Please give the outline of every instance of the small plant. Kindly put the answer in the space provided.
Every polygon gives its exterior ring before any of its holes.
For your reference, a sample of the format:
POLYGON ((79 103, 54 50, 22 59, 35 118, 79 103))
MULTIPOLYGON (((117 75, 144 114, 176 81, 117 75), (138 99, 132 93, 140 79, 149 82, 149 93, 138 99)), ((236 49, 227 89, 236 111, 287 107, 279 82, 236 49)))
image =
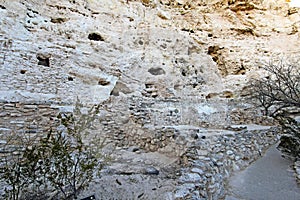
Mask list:
POLYGON ((38 174, 36 174, 36 170, 38 165, 38 158, 34 156, 30 155, 32 144, 32 140, 27 140, 26 135, 22 135, 15 133, 17 132, 12 132, 10 136, 7 137, 7 142, 3 149, 5 153, 3 157, 1 157, 0 166, 0 174, 2 179, 7 183, 7 187, 5 187, 6 199, 10 199, 15 200, 20 198, 21 194, 28 190, 28 186, 32 184, 38 180, 38 174))
POLYGON ((83 145, 81 139, 73 137, 60 132, 56 134, 49 134, 48 137, 41 142, 40 151, 43 155, 43 159, 41 160, 43 163, 44 169, 47 173, 45 175, 51 186, 59 190, 63 193, 65 199, 72 197, 76 198, 80 190, 87 186, 92 179, 94 170, 97 165, 97 159, 93 155, 92 151, 83 145))
POLYGON ((89 130, 91 129, 96 116, 99 112, 100 106, 98 105, 93 106, 84 113, 83 106, 78 100, 72 113, 59 113, 58 118, 61 125, 56 129, 52 130, 41 139, 33 138, 35 139, 24 140, 24 136, 12 137, 7 141, 6 148, 7 146, 6 156, 1 160, 0 175, 1 179, 7 184, 6 191, 6 199, 18 200, 19 199, 35 199, 47 197, 49 193, 56 193, 53 198, 60 199, 76 199, 79 193, 83 188, 87 187, 97 172, 99 172, 103 164, 103 160, 101 150, 104 140, 96 145, 88 145, 83 142, 84 138, 89 139, 89 130))
POLYGON ((5 187, 4 192, 5 190, 5 198, 8 199, 15 200, 19 199, 21 192, 28 184, 26 177, 23 176, 22 156, 18 155, 19 154, 14 154, 14 155, 2 157, 0 172, 1 174, 1 178, 5 180, 9 187, 5 187))
MULTIPOLYGON (((101 160, 101 153, 98 152, 99 149, 91 148, 83 142, 83 138, 89 136, 89 130, 93 127, 93 123, 97 114, 99 113, 100 106, 98 105, 92 107, 83 114, 83 106, 78 100, 72 113, 61 113, 58 117, 63 129, 56 132, 50 132, 47 137, 41 141, 41 151, 43 155, 47 173, 46 176, 51 185, 61 191, 66 199, 71 197, 76 198, 80 190, 87 186, 92 180, 96 168, 101 168, 101 163, 97 162, 101 160)), ((98 147, 102 148, 101 142, 98 147)))

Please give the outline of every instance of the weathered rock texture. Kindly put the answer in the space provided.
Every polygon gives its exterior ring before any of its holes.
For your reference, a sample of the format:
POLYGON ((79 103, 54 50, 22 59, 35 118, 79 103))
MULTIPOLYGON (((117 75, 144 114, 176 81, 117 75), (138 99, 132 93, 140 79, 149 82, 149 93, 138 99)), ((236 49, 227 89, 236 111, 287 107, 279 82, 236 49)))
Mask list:
POLYGON ((288 7, 284 0, 272 1, 197 0, 193 1, 181 0, 150 0, 146 1, 122 0, 43 0, 0 0, 0 128, 2 136, 15 130, 29 131, 42 134, 55 124, 55 116, 59 111, 70 112, 77 98, 88 105, 104 102, 97 120, 95 133, 107 138, 107 146, 103 149, 113 154, 115 159, 104 173, 102 178, 93 184, 86 194, 95 192, 99 199, 122 199, 125 195, 130 199, 217 199, 225 195, 224 180, 234 171, 244 167, 254 160, 268 145, 275 142, 274 130, 254 130, 249 127, 245 129, 232 127, 231 124, 246 124, 255 123, 267 125, 272 123, 261 117, 260 112, 241 100, 247 81, 252 77, 261 76, 258 70, 262 64, 272 59, 299 55, 299 14, 297 9, 288 7))

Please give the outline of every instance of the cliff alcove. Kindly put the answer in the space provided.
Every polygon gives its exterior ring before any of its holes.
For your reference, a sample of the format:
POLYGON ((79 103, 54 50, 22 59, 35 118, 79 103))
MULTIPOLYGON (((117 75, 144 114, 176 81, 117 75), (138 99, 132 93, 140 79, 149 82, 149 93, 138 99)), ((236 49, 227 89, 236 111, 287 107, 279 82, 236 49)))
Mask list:
MULTIPOLYGON (((105 138, 103 151, 112 156, 111 162, 101 172, 101 177, 94 180, 89 187, 80 194, 80 198, 93 195, 98 199, 220 199, 226 196, 225 182, 232 173, 242 169, 258 158, 271 145, 276 143, 278 131, 272 120, 264 118, 262 111, 256 108, 244 98, 244 92, 250 78, 263 76, 260 67, 274 58, 278 60, 288 57, 300 57, 299 8, 293 8, 284 0, 275 1, 271 0, 192 0, 78 0, 74 1, 62 0, 0 0, 0 136, 28 129, 35 136, 43 135, 50 129, 57 126, 56 115, 61 112, 71 112, 78 98, 87 108, 98 103, 101 107, 91 133, 105 138)), ((0 148, 5 142, 5 138, 0 138, 0 148)))

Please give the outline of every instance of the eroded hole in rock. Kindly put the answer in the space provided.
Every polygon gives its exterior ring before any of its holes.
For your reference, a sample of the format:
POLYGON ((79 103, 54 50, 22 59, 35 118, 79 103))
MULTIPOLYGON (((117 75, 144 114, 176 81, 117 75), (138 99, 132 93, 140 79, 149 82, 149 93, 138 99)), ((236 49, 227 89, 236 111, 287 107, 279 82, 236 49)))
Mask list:
POLYGON ((23 70, 20 70, 21 75, 22 74, 25 74, 27 70, 21 69, 23 70))
POLYGON ((183 70, 181 72, 182 76, 187 76, 187 73, 185 69, 181 69, 183 70))
POLYGON ((130 17, 128 17, 130 22, 134 21, 134 18, 130 17))
POLYGON ((224 91, 222 95, 223 98, 233 98, 234 96, 233 92, 229 91, 224 91))
POLYGON ((6 9, 6 7, 2 5, 0 5, 1 10, 2 9, 6 9))
POLYGON ((209 46, 208 49, 208 54, 210 55, 215 54, 219 53, 218 52, 221 48, 218 46, 209 46))
POLYGON ((145 83, 145 88, 153 88, 154 86, 154 84, 152 83, 145 83))
POLYGON ((37 57, 38 61, 38 65, 42 65, 48 67, 50 67, 50 55, 46 55, 38 54, 37 57))
POLYGON ((197 139, 199 138, 198 134, 194 133, 190 135, 192 136, 191 137, 196 140, 197 139))
POLYGON ((290 8, 288 11, 288 15, 292 15, 293 14, 298 13, 298 12, 297 8, 290 8))
POLYGON ((240 2, 235 5, 233 5, 229 7, 230 9, 231 10, 235 12, 242 11, 249 11, 255 9, 255 6, 253 4, 246 2, 240 2))
POLYGON ((33 13, 38 15, 40 13, 38 11, 30 9, 33 13))
POLYGON ((245 35, 251 35, 255 36, 256 35, 255 31, 251 28, 231 28, 230 30, 236 31, 238 34, 245 35))
POLYGON ((165 44, 160 45, 161 48, 166 49, 167 47, 168 46, 164 43, 165 44))
POLYGON ((213 98, 217 96, 219 95, 216 93, 210 93, 204 98, 209 99, 213 98))
POLYGON ((159 68, 151 68, 147 71, 152 75, 162 75, 166 73, 164 70, 164 69, 157 67, 159 68))
POLYGON ((73 77, 69 76, 68 79, 68 81, 73 81, 75 79, 73 77))
POLYGON ((246 68, 242 65, 236 73, 238 75, 244 75, 246 72, 246 68))
POLYGON ((144 42, 140 40, 138 41, 139 45, 143 45, 144 43, 144 42))
POLYGON ((180 89, 181 86, 179 84, 175 84, 174 87, 175 91, 176 90, 180 89))
POLYGON ((110 82, 103 78, 100 78, 98 81, 98 85, 106 86, 110 84, 110 82))
POLYGON ((212 58, 214 62, 217 62, 218 61, 218 57, 217 56, 213 56, 212 58))
POLYGON ((61 18, 59 17, 57 18, 51 18, 51 22, 54 23, 63 23, 67 21, 69 19, 65 18, 61 18))
POLYGON ((182 28, 181 31, 186 31, 187 32, 194 33, 196 32, 192 29, 182 28))
POLYGON ((99 41, 104 41, 104 38, 98 33, 90 33, 88 36, 89 41, 90 40, 99 41))

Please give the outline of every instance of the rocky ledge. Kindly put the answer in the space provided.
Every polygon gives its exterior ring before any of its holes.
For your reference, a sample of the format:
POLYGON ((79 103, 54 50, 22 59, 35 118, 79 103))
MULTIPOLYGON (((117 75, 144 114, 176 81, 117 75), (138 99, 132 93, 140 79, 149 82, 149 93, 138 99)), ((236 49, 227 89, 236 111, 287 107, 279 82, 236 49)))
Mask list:
MULTIPOLYGON (((220 130, 201 129, 194 127, 172 127, 173 130, 178 132, 178 136, 181 140, 175 141, 178 143, 186 141, 186 148, 184 153, 178 157, 156 152, 146 151, 136 146, 117 148, 115 156, 112 163, 103 170, 101 178, 92 183, 90 187, 82 193, 82 197, 93 195, 98 199, 122 199, 127 196, 130 199, 222 199, 226 194, 225 186, 228 177, 235 171, 241 170, 263 155, 266 149, 277 141, 277 129, 272 127, 252 125, 246 125, 239 130, 234 131, 230 130, 220 130)), ((237 129, 240 126, 231 128, 237 129)))

